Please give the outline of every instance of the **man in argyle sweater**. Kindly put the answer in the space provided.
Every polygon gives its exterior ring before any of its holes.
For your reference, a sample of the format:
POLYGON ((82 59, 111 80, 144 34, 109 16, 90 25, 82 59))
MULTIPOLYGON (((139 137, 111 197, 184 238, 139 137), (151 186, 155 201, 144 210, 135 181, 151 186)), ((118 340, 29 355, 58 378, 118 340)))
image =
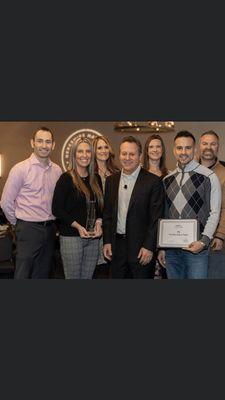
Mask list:
POLYGON ((177 161, 177 168, 164 178, 164 185, 166 193, 166 205, 165 218, 174 219, 198 219, 200 235, 197 241, 190 243, 187 249, 175 248, 170 248, 166 250, 160 250, 158 257, 159 261, 167 270, 167 275, 169 279, 202 279, 207 278, 208 269, 209 246, 219 221, 221 206, 221 188, 220 183, 215 173, 211 170, 201 165, 194 159, 195 153, 195 138, 189 131, 180 131, 174 139, 174 154, 177 161))

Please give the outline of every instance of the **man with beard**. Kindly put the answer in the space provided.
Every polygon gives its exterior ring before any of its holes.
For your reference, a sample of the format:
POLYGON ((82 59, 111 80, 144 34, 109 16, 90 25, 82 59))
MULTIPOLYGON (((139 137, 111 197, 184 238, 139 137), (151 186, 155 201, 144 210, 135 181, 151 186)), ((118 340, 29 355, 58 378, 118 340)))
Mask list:
POLYGON ((215 172, 218 177, 220 181, 222 192, 222 205, 219 223, 216 230, 211 246, 211 249, 209 259, 209 265, 208 278, 214 279, 225 278, 225 247, 224 243, 225 239, 225 168, 222 164, 217 157, 219 149, 219 137, 215 131, 209 131, 202 134, 200 138, 199 149, 200 163, 215 172))
POLYGON ((166 250, 160 250, 158 256, 160 262, 167 270, 167 275, 169 279, 205 279, 208 275, 208 269, 209 247, 210 243, 218 224, 220 214, 221 202, 221 189, 219 180, 215 173, 206 167, 201 165, 194 159, 195 153, 195 138, 189 131, 179 131, 174 139, 174 155, 177 161, 177 168, 164 178, 164 183, 166 194, 166 210, 165 217, 169 219, 197 219, 199 226, 199 237, 186 248, 169 248, 166 250))

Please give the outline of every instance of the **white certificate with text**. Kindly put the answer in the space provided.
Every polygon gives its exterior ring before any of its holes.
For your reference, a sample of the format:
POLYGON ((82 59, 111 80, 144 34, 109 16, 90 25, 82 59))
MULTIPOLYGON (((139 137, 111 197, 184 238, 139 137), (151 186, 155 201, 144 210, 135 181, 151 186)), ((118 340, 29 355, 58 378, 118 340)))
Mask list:
POLYGON ((158 241, 157 246, 162 248, 166 247, 173 248, 184 248, 189 246, 193 242, 198 240, 198 221, 195 219, 160 219, 158 223, 158 241))

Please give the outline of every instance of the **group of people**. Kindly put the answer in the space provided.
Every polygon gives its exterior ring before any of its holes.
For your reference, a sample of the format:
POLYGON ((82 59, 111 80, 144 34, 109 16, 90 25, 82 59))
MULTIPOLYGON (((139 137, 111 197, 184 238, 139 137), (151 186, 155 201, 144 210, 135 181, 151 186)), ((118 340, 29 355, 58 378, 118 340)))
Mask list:
POLYGON ((34 133, 31 141, 33 152, 29 158, 15 165, 10 172, 2 193, 1 207, 8 221, 15 227, 16 243, 16 261, 14 279, 50 278, 55 245, 56 230, 59 234, 61 258, 66 279, 92 279, 96 269, 107 268, 112 279, 154 279, 156 269, 160 270, 161 278, 185 279, 225 278, 225 254, 224 250, 225 228, 225 166, 217 158, 219 147, 219 136, 213 131, 202 133, 198 148, 193 134, 187 131, 179 131, 174 138, 174 154, 177 164, 175 171, 169 171, 166 166, 166 151, 162 138, 156 133, 147 138, 143 151, 140 140, 133 136, 127 136, 122 139, 119 151, 119 167, 115 162, 115 155, 107 138, 99 135, 92 141, 85 137, 78 137, 71 146, 68 170, 63 173, 60 167, 51 161, 50 156, 55 146, 54 136, 51 130, 43 126, 34 133), (163 218, 170 219, 196 219, 199 227, 199 237, 186 248, 157 248, 158 221, 163 218))

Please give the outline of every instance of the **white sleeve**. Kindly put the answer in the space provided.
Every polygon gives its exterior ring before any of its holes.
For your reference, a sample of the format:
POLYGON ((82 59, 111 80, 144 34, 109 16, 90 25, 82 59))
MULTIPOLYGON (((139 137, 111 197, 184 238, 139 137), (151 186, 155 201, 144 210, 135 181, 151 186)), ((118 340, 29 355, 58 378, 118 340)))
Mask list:
POLYGON ((210 212, 203 233, 202 231, 202 235, 205 235, 212 239, 215 232, 220 219, 221 205, 222 198, 220 181, 215 173, 214 173, 209 176, 209 178, 211 183, 210 204, 210 212))

